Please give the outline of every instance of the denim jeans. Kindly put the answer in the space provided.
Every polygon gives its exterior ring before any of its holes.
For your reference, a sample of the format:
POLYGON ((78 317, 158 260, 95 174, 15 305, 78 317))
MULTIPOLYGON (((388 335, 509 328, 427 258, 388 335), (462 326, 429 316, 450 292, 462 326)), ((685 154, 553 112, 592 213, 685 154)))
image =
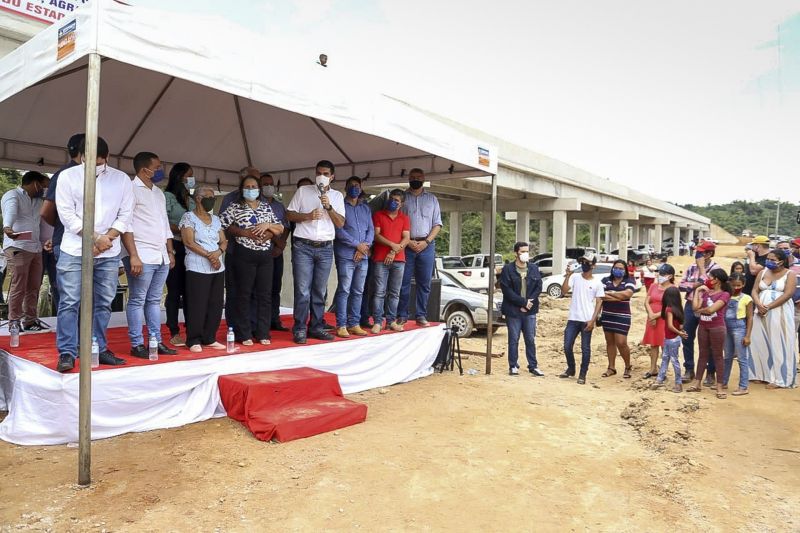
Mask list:
POLYGON ((306 324, 308 320, 308 330, 315 332, 323 331, 324 321, 325 299, 327 284, 333 261, 333 245, 316 247, 295 239, 292 248, 292 258, 294 277, 294 305, 293 314, 294 318, 293 333, 297 335, 306 333, 306 324), (311 316, 309 321, 309 311, 311 316))
POLYGON ((682 381, 680 365, 678 357, 678 353, 682 343, 682 337, 676 337, 672 339, 665 339, 664 342, 662 352, 662 360, 657 379, 658 383, 664 383, 669 364, 671 363, 673 367, 675 375, 675 384, 682 384, 682 381))
POLYGON ((47 275, 50 286, 50 292, 51 300, 53 304, 52 309, 53 315, 57 314, 59 302, 59 296, 57 282, 57 271, 56 264, 57 258, 53 252, 42 251, 43 268, 43 272, 47 275))
POLYGON ((687 338, 682 340, 684 360, 684 367, 686 371, 694 371, 695 367, 694 348, 699 322, 693 311, 691 301, 686 301, 684 309, 685 320, 684 323, 684 329, 687 334, 687 338))
POLYGON ((148 337, 155 336, 158 342, 162 343, 161 330, 161 300, 169 270, 169 264, 156 265, 144 264, 142 272, 139 276, 132 276, 130 268, 130 260, 127 256, 123 259, 128 281, 128 300, 126 314, 129 338, 132 346, 146 345, 143 335, 143 322, 147 325, 148 337))
POLYGON ((564 334, 564 348, 567 365, 569 371, 574 372, 576 363, 575 361, 573 348, 576 338, 580 333, 581 341, 581 351, 582 357, 579 374, 584 375, 587 373, 591 356, 591 343, 592 331, 585 331, 587 323, 579 321, 568 320, 564 334))
POLYGON ((537 368, 536 350, 535 341, 537 317, 534 313, 524 315, 520 314, 506 315, 506 323, 508 330, 508 352, 509 368, 519 368, 518 361, 518 353, 520 333, 522 333, 525 345, 525 353, 528 365, 528 370, 531 371, 537 368))
MULTIPOLYGON (((57 282, 60 293, 60 297, 56 335, 56 343, 59 354, 68 354, 74 357, 78 356, 79 326, 79 310, 81 302, 81 278, 82 262, 81 257, 73 256, 61 251, 57 265, 57 282)), ((97 340, 101 352, 107 349, 106 331, 111 313, 111 304, 117 292, 119 258, 117 257, 94 259, 93 288, 93 320, 92 331, 97 340)))
POLYGON ((374 273, 375 293, 373 299, 373 323, 381 326, 384 316, 384 305, 386 309, 386 316, 387 324, 393 323, 398 316, 398 303, 400 295, 401 285, 404 279, 405 263, 396 261, 387 266, 382 262, 374 262, 374 273))
POLYGON ((728 323, 724 351, 724 363, 723 386, 728 384, 732 368, 734 355, 738 360, 739 370, 740 374, 739 379, 739 388, 747 389, 749 385, 749 370, 750 348, 743 345, 743 340, 746 333, 746 326, 728 323))
POLYGON ((411 283, 411 278, 415 278, 416 284, 415 319, 427 317, 427 308, 431 287, 431 282, 435 261, 435 244, 431 243, 428 247, 418 254, 414 252, 409 248, 405 248, 405 269, 399 299, 397 315, 400 319, 407 319, 409 315, 409 303, 411 283))
POLYGON ((338 284, 334 298, 336 314, 336 327, 353 327, 359 325, 361 307, 368 268, 369 260, 365 258, 357 263, 351 259, 336 257, 338 284))

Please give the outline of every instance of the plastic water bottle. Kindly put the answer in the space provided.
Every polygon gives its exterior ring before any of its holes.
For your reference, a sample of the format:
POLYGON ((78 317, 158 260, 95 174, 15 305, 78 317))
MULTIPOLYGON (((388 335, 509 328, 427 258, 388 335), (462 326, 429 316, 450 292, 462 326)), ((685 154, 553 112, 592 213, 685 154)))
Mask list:
POLYGON ((151 336, 149 340, 149 361, 158 361, 158 342, 156 336, 151 336))
POLYGON ((92 340, 91 351, 91 368, 97 368, 100 366, 99 357, 99 345, 96 336, 93 336, 92 340))
POLYGON ((14 348, 19 347, 20 343, 20 327, 18 322, 14 321, 9 325, 10 343, 10 347, 14 348))
POLYGON ((235 351, 235 337, 234 332, 232 327, 229 327, 226 338, 226 350, 228 354, 233 354, 235 351))

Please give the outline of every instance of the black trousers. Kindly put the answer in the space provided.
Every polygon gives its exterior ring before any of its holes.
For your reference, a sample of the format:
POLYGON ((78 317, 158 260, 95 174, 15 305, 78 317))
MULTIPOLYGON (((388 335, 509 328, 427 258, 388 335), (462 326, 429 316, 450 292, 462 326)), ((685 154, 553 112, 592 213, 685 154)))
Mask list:
POLYGON ((254 338, 258 340, 270 339, 270 322, 272 315, 272 291, 273 269, 274 262, 270 251, 255 251, 243 246, 237 246, 232 262, 234 273, 236 279, 235 310, 236 321, 233 326, 237 341, 242 341, 254 338), (250 321, 243 318, 251 316, 251 308, 253 297, 255 298, 255 330, 250 321))
POLYGON ((276 325, 280 324, 280 298, 282 287, 282 280, 284 269, 284 255, 282 254, 273 258, 272 287, 271 292, 272 296, 271 303, 272 307, 271 314, 271 321, 272 325, 276 325))
POLYGON ((208 274, 186 271, 185 276, 186 290, 184 311, 186 320, 187 346, 213 344, 216 340, 216 336, 220 325, 223 306, 224 290, 224 273, 208 274))
POLYGON ((166 323, 172 337, 180 333, 178 316, 181 303, 181 297, 185 298, 187 285, 185 263, 186 251, 184 246, 181 241, 173 240, 173 247, 175 251, 175 267, 171 269, 166 280, 167 294, 165 303, 166 311, 166 323))

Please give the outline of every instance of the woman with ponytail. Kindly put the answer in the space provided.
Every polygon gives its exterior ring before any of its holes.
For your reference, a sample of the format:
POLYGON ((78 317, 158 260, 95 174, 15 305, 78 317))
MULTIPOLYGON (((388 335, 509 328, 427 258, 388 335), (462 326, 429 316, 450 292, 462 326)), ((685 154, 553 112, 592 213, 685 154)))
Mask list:
MULTIPOLYGON (((708 360, 713 358, 716 369, 724 369, 723 351, 726 338, 725 310, 730 300, 730 293, 731 289, 727 273, 721 267, 710 271, 704 284, 695 290, 692 303, 692 310, 699 315, 698 341, 699 355, 694 385, 688 388, 686 392, 699 392, 702 387, 702 381, 708 360)), ((724 399, 728 396, 723 389, 723 379, 722 372, 717 371, 716 376, 716 395, 718 399, 724 399)))

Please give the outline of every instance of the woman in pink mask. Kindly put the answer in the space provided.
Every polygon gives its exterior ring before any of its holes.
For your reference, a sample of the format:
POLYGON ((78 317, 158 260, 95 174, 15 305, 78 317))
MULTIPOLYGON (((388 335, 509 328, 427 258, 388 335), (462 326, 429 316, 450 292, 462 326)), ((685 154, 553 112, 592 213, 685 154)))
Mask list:
POLYGON ((719 400, 728 397, 723 388, 723 376, 721 371, 724 367, 723 351, 726 339, 725 311, 729 301, 731 288, 728 282, 728 275, 721 267, 710 271, 706 280, 703 285, 695 289, 692 304, 693 311, 699 315, 698 342, 699 354, 694 384, 688 388, 686 392, 699 392, 702 387, 702 381, 708 360, 713 358, 715 368, 721 370, 716 372, 716 395, 719 400))

